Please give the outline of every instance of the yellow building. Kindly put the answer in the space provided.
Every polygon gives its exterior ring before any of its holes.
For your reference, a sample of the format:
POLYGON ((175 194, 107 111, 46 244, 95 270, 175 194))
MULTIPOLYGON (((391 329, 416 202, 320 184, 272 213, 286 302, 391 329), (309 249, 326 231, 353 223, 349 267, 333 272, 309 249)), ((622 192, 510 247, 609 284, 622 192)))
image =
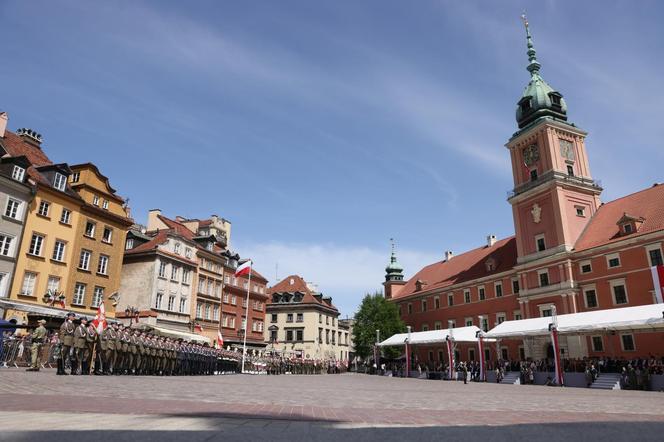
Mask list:
POLYGON ((107 179, 91 164, 83 164, 71 168, 66 164, 53 164, 41 148, 41 136, 30 130, 20 129, 16 134, 7 131, 3 140, 4 149, 12 156, 25 156, 31 165, 27 169, 28 181, 34 188, 35 195, 28 207, 24 230, 17 257, 16 268, 7 299, 2 300, 6 319, 14 318, 21 322, 27 322, 30 316, 63 317, 66 309, 91 316, 96 312, 100 296, 104 299, 107 315, 114 316, 113 302, 108 297, 118 290, 126 231, 132 223, 127 214, 123 201, 110 186, 107 179))

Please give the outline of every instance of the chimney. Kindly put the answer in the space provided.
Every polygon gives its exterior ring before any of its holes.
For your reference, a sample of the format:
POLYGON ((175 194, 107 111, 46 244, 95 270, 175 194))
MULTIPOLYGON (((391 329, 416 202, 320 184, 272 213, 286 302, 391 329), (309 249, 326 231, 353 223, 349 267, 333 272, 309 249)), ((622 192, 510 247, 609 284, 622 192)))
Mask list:
POLYGON ((447 261, 451 260, 453 256, 453 252, 449 250, 447 251, 445 251, 445 261, 447 261))
POLYGON ((492 247, 496 242, 496 236, 494 235, 488 235, 487 238, 487 245, 488 247, 492 247))
POLYGON ((41 148, 42 139, 42 135, 31 129, 25 128, 20 128, 16 132, 23 140, 36 147, 41 148))
POLYGON ((147 229, 151 231, 156 230, 163 229, 164 225, 158 218, 161 214, 161 209, 150 209, 148 215, 148 222, 147 229))
POLYGON ((5 132, 7 127, 8 119, 8 114, 5 112, 0 112, 0 138, 4 138, 5 132))

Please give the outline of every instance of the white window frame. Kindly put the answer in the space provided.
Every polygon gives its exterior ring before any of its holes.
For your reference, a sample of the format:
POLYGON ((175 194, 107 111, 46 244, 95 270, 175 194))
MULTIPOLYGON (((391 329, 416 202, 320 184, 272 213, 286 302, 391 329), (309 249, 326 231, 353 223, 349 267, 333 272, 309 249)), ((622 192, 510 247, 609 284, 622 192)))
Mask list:
POLYGON ((107 275, 108 273, 108 265, 110 257, 108 255, 100 254, 99 257, 98 262, 97 273, 101 275, 107 275))
POLYGON ((611 293, 612 301, 614 306, 629 306, 629 298, 626 280, 623 278, 620 279, 609 280, 609 282, 611 293), (625 293, 625 297, 626 303, 616 303, 615 290, 615 286, 623 286, 625 293))
POLYGON ((634 336, 634 334, 630 333, 621 333, 620 336, 620 343, 622 351, 629 352, 636 352, 637 348, 636 343, 634 336), (623 336, 631 336, 633 347, 633 349, 629 350, 625 349, 623 338, 623 336))
POLYGON ((545 304, 539 304, 538 307, 539 313, 539 317, 551 317, 553 313, 552 305, 554 305, 552 303, 549 303, 545 304), (551 315, 546 316, 542 314, 545 312, 543 311, 547 311, 547 310, 551 311, 551 315))
POLYGON ((448 307, 454 306, 454 294, 452 293, 448 293, 447 298, 447 303, 448 307))
MULTIPOLYGON (((434 302, 433 306, 434 310, 441 309, 440 296, 435 296, 434 298, 434 302)), ((260 288, 262 289, 262 285, 260 288)), ((261 292, 262 294, 262 291, 261 292)))
POLYGON ((472 303, 472 295, 470 289, 464 289, 463 293, 464 295, 464 304, 467 304, 472 303))
POLYGON ((52 257, 53 260, 59 262, 64 262, 65 260, 67 242, 59 239, 56 239, 54 246, 52 257), (60 245, 63 247, 59 248, 59 246, 60 245))
POLYGON ((520 309, 518 310, 514 310, 513 313, 513 320, 519 320, 523 319, 522 313, 520 309))
POLYGON ((99 286, 95 286, 92 299, 91 307, 95 308, 99 306, 103 301, 104 292, 104 288, 99 286))
POLYGON ((113 243, 112 242, 113 234, 113 229, 107 226, 105 226, 103 230, 102 237, 102 242, 109 244, 113 243), (109 233, 108 237, 105 236, 108 231, 109 233))
POLYGON ((481 285, 477 287, 478 299, 479 301, 486 300, 486 289, 484 285, 481 285), (483 296, 481 292, 485 292, 483 294, 483 296))
POLYGON ((54 176, 53 187, 57 189, 57 190, 64 191, 66 188, 67 181, 67 177, 64 175, 58 172, 56 172, 54 176))
POLYGON ((579 205, 576 205, 574 206, 575 210, 575 215, 578 217, 586 217, 585 212, 587 207, 579 205), (580 209, 581 213, 579 215, 579 211, 580 209))
POLYGON ((185 251, 185 257, 189 259, 190 259, 192 255, 192 251, 191 248, 186 248, 185 251))
POLYGON ((52 292, 50 293, 59 292, 61 279, 60 277, 52 275, 49 275, 47 281, 47 291, 52 292), (53 283, 54 280, 57 283, 53 283))
POLYGON ((22 182, 25 176, 25 168, 22 167, 15 164, 12 170, 12 179, 22 182))
POLYGON ((175 306, 175 302, 176 296, 171 294, 168 299, 167 308, 168 311, 174 311, 175 306))
POLYGON ((174 245, 174 253, 179 255, 180 254, 181 244, 179 242, 175 242, 174 245))
POLYGON ((9 218, 16 220, 22 220, 23 205, 22 201, 8 196, 5 208, 4 215, 9 218), (10 203, 13 210, 10 211, 10 203))
POLYGON ((186 298, 181 298, 179 304, 179 313, 185 313, 186 311, 186 298))
POLYGON ((134 239, 132 238, 127 238, 125 244, 125 250, 129 250, 133 248, 134 246, 134 239))
POLYGON ((155 309, 160 310, 162 307, 163 297, 164 293, 162 292, 157 292, 155 298, 155 304, 154 302, 155 309))
POLYGON ((67 225, 71 225, 71 217, 72 213, 71 210, 67 209, 68 208, 63 207, 61 214, 60 221, 60 223, 67 225))
POLYGON ((614 269, 619 268, 622 266, 622 262, 620 258, 620 254, 621 253, 617 252, 615 253, 606 255, 606 261, 608 270, 609 269, 614 269), (609 262, 613 259, 618 259, 618 265, 616 266, 611 266, 609 262))
POLYGON ((50 202, 45 200, 41 200, 38 207, 37 214, 44 217, 49 217, 50 212, 51 204, 50 202), (41 209, 45 208, 45 211, 41 209))
POLYGON ((171 267, 171 275, 170 280, 173 281, 177 281, 179 276, 179 266, 172 264, 171 267))
POLYGON ((14 251, 15 237, 4 233, 0 233, 0 255, 4 256, 13 257, 14 255, 14 251))
POLYGON ((664 254, 662 251, 661 243, 657 243, 653 244, 650 244, 645 246, 645 250, 647 257, 648 262, 651 268, 653 264, 651 259, 650 252, 655 250, 659 250, 661 256, 664 258, 664 254))
POLYGON ((579 273, 582 274, 587 274, 592 273, 593 269, 592 268, 592 261, 590 260, 586 260, 579 262, 579 273), (583 267, 587 265, 590 266, 590 270, 586 272, 583 271, 583 267))
POLYGON ((220 313, 219 305, 214 304, 213 309, 212 318, 214 321, 218 321, 219 319, 219 311, 220 313))
POLYGON ((74 292, 72 300, 72 304, 80 306, 84 305, 85 300, 86 284, 78 282, 75 285, 74 292))
POLYGON ((166 278, 166 268, 167 264, 165 261, 161 261, 160 259, 159 263, 158 272, 158 277, 161 278, 166 278))
POLYGON ((496 314, 496 322, 498 325, 507 320, 507 317, 505 312, 499 312, 497 313, 496 314), (501 320, 502 318, 502 322, 501 320))
POLYGON ((106 210, 110 209, 109 208, 109 201, 105 199, 104 199, 102 203, 102 208, 106 210))
POLYGON ((583 299, 585 308, 591 310, 598 309, 600 308, 599 299, 599 298, 595 284, 590 284, 592 285, 583 286, 582 289, 583 299), (586 294, 590 291, 594 291, 597 305, 598 306, 592 307, 589 306, 587 300, 587 296, 586 294))
POLYGON ((96 223, 90 220, 87 220, 86 223, 85 227, 84 236, 91 238, 94 238, 95 236, 96 227, 96 223), (90 233, 88 233, 88 225, 91 225, 92 227, 90 231, 90 233))
POLYGON ((184 284, 188 285, 189 284, 190 274, 190 270, 186 268, 183 268, 182 275, 182 284, 184 284))
POLYGON ((33 233, 31 237, 31 241, 30 241, 28 253, 34 256, 42 256, 44 245, 46 240, 46 236, 38 233, 33 233), (40 238, 40 240, 36 240, 36 238, 40 238), (34 247, 32 246, 34 241, 34 247))
POLYGON ((27 271, 25 271, 21 287, 21 295, 28 296, 35 296, 35 290, 37 283, 38 273, 27 271))
POLYGON ((92 253, 90 250, 82 249, 80 254, 79 257, 78 269, 89 271, 90 263, 92 257, 92 253), (87 256, 86 260, 83 256, 87 256))
POLYGON ((99 206, 99 196, 95 195, 93 195, 93 199, 92 204, 96 206, 99 206))
POLYGON ((494 293, 496 298, 499 298, 504 297, 504 291, 502 281, 498 281, 494 283, 494 293), (498 296, 498 287, 500 287, 500 296, 498 296))
POLYGON ((548 269, 541 269, 537 271, 538 275, 538 286, 541 287, 547 287, 551 286, 551 281, 548 269), (543 274, 545 274, 547 275, 547 279, 548 285, 542 285, 541 282, 541 276, 539 276, 543 274))
POLYGON ((468 317, 464 318, 464 326, 473 326, 473 318, 471 317, 468 317))

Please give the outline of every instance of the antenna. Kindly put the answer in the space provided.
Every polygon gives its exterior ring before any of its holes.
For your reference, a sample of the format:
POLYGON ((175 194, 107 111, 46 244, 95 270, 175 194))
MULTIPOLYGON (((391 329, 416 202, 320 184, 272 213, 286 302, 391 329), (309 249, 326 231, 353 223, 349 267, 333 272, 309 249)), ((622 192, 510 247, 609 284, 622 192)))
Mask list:
POLYGON ((279 281, 278 274, 278 260, 275 264, 275 284, 279 281))

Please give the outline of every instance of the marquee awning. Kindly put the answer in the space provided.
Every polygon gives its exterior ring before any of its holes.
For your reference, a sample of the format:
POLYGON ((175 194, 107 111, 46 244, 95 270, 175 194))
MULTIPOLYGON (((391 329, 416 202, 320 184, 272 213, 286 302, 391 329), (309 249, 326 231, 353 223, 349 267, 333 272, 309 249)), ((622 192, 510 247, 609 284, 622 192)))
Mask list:
POLYGON ((200 335, 192 333, 180 331, 149 325, 149 326, 154 332, 156 334, 176 339, 183 339, 187 341, 193 341, 199 343, 203 343, 210 344, 211 340, 207 337, 200 335))
MULTIPOLYGON (((441 344, 445 343, 450 333, 450 329, 443 329, 439 330, 433 330, 418 332, 411 332, 409 345, 441 344)), ((456 342, 468 342, 475 343, 478 341, 477 334, 481 328, 474 326, 452 328, 451 338, 456 342)), ((393 335, 377 345, 382 347, 387 346, 401 346, 405 344, 408 337, 408 333, 402 333, 393 335)))
MULTIPOLYGON (((69 311, 58 308, 27 303, 6 299, 0 299, 0 308, 17 310, 28 313, 28 314, 54 318, 64 318, 69 311)), ((74 311, 77 318, 85 317, 89 320, 94 319, 95 315, 89 315, 74 311)), ((109 322, 113 320, 109 318, 109 322)))
MULTIPOLYGON (((628 307, 559 315, 557 316, 558 334, 587 334, 617 331, 664 331, 664 304, 651 304, 639 306, 628 307)), ((485 334, 486 338, 518 338, 532 336, 544 336, 549 334, 549 326, 552 322, 552 317, 540 317, 520 320, 506 321, 500 324, 485 334)))

